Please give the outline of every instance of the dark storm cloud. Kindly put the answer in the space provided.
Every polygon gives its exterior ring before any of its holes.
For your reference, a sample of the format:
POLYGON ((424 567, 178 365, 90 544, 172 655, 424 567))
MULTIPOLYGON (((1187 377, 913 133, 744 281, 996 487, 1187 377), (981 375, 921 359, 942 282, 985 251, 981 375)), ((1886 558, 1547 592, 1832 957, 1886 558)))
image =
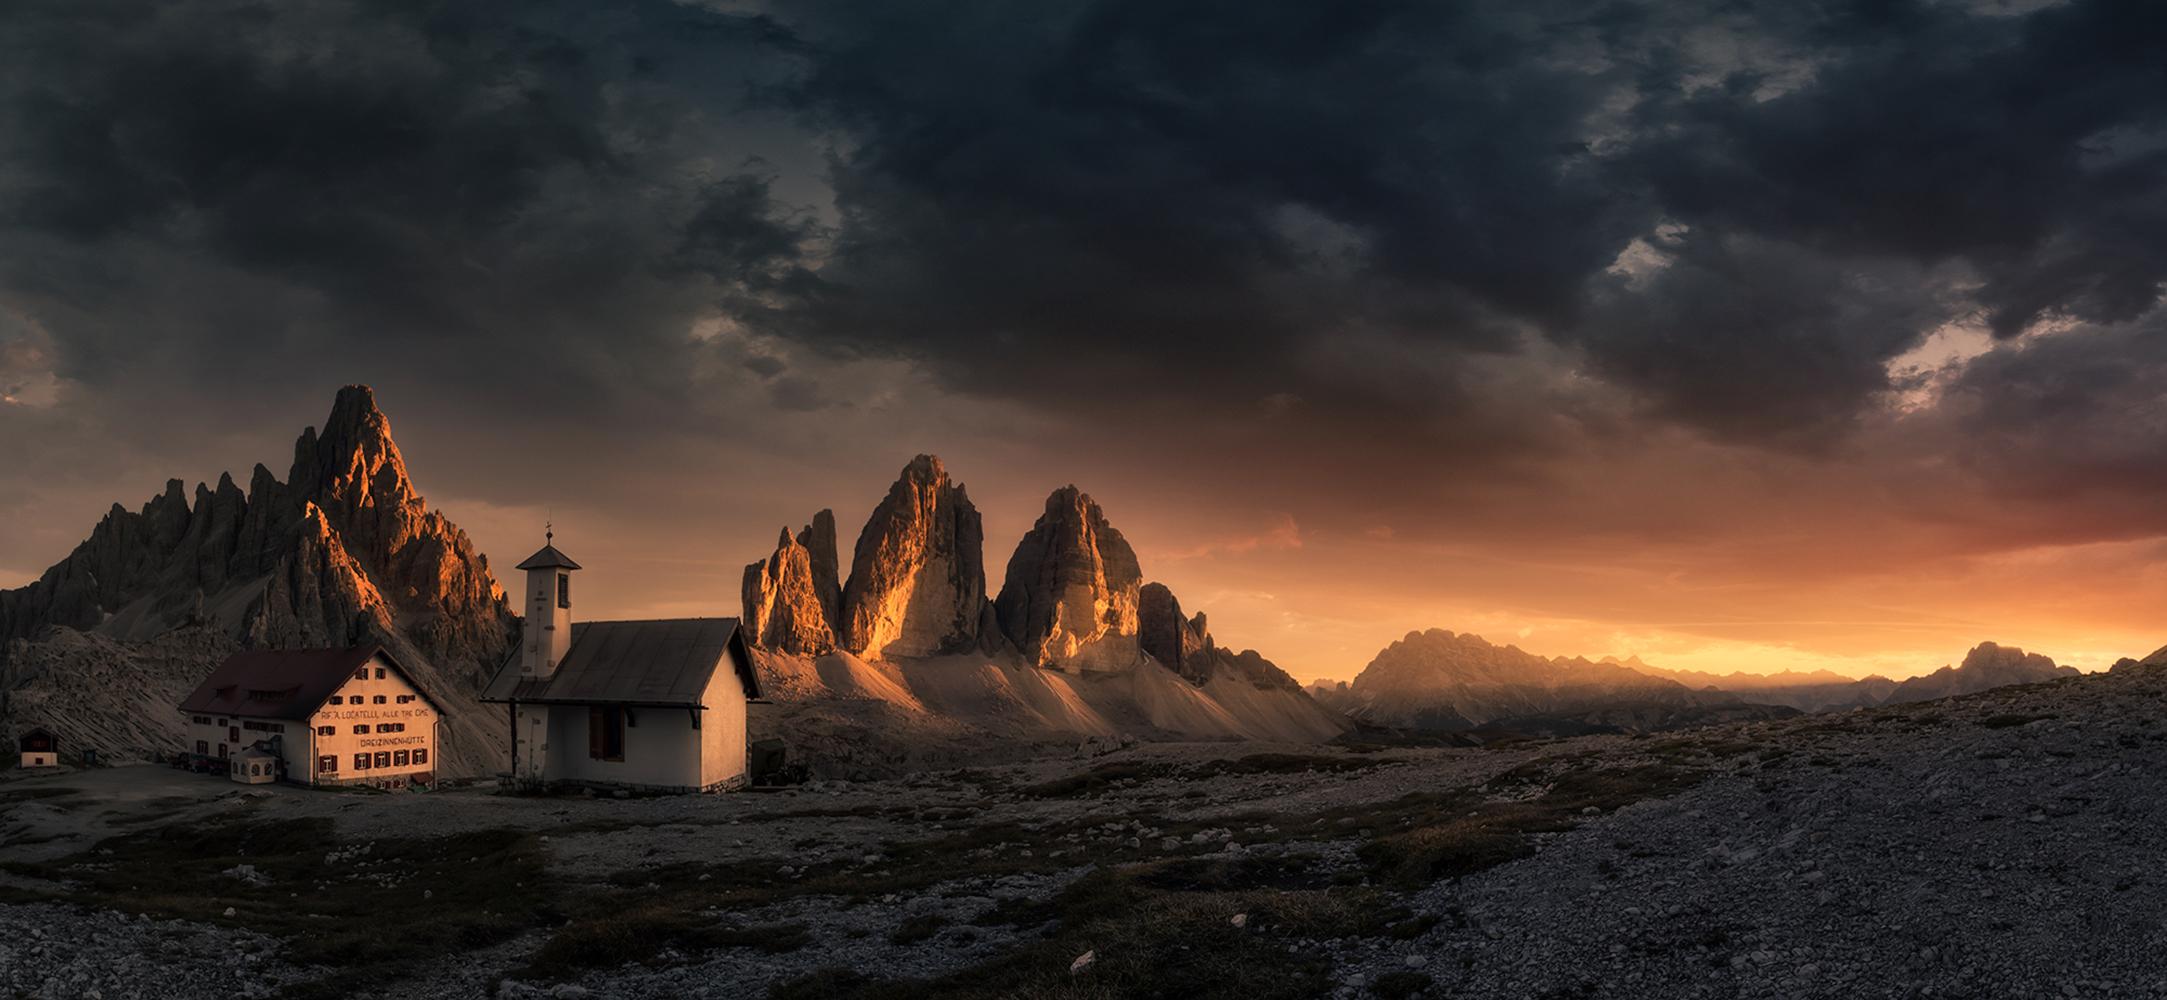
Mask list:
POLYGON ((2097 0, 2051 7, 2022 18, 1980 16, 1956 4, 1872 4, 1875 15, 1837 18, 1808 32, 1822 60, 1805 86, 1762 101, 1751 74, 1694 94, 1657 95, 1640 113, 1652 133, 1635 154, 1669 215, 1687 223, 1793 241, 1839 256, 1901 254, 1923 261, 1966 260, 1985 279, 1977 297, 1998 336, 2013 336, 2046 314, 2098 321, 2126 320, 2154 307, 2167 268, 2167 112, 2167 6, 2140 0, 2097 0))
POLYGON ((70 377, 96 388, 128 377, 131 368, 252 384, 290 374, 316 394, 329 373, 365 358, 423 357, 467 392, 521 394, 543 386, 593 402, 616 393, 668 393, 683 369, 690 318, 712 301, 761 292, 793 268, 813 224, 775 202, 751 126, 735 133, 715 120, 773 77, 788 43, 767 22, 657 3, 638 5, 387 5, 335 2, 257 4, 208 1, 170 4, 16 4, 5 14, 0 217, 7 221, 6 291, 54 331, 70 377))
MULTIPOLYGON (((2086 499, 2130 502, 2149 531, 2167 530, 2167 511, 2161 511, 2158 498, 2167 485, 2167 352, 2167 320, 2155 315, 2144 322, 2051 334, 1973 360, 1947 390, 1935 423, 1950 451, 1984 475, 1995 491, 2058 502, 2086 499)), ((2062 511, 2073 518, 2083 516, 2073 503, 2062 511)))
POLYGON ((1651 244, 1650 272, 1637 278, 1617 277, 1600 285, 1592 298, 1590 322, 1573 332, 1589 339, 1600 371, 1650 392, 1662 412, 1731 440, 1764 440, 1809 445, 1823 444, 1840 434, 1891 383, 1885 362, 1906 350, 1947 313, 1928 274, 1900 261, 1838 261, 1794 245, 1686 232, 1651 244))
POLYGON ((2167 95, 2157 59, 2167 7, 2111 0, 2014 15, 1952 3, 1451 5, 1061 4, 789 4, 785 14, 813 52, 797 101, 842 140, 833 175, 843 220, 817 296, 783 319, 793 336, 921 356, 973 389, 1092 404, 1117 379, 1131 392, 1223 401, 1299 397, 1321 417, 1359 412, 1367 426, 1421 426, 1421 408, 1457 405, 1450 378, 1408 411, 1375 414, 1385 397, 1316 380, 1317 341, 1355 354, 1379 332, 1429 345, 1437 357, 1511 349, 1523 327, 1587 351, 1597 372, 1644 398, 1653 412, 1738 440, 1822 444, 1885 403, 1888 364, 1942 324, 1983 316, 2005 337, 2043 316, 2122 320, 2152 308, 2167 264, 2162 218, 2167 95), (1626 285, 1605 271, 1620 252, 1665 224, 1685 230, 1676 271, 1626 285))
POLYGON ((2044 316, 2113 325, 2153 310, 2167 258, 2167 83, 2159 66, 2167 15, 2156 3, 2094 0, 2013 16, 1957 3, 1158 3, 1127 0, 913 4, 782 0, 759 16, 678 4, 404 5, 192 1, 165 5, 29 2, 0 11, 0 304, 37 321, 59 374, 94 391, 152 377, 229 390, 412 359, 417 377, 506 404, 547 387, 574 417, 750 397, 794 413, 848 403, 820 369, 859 356, 907 359, 954 387, 1068 417, 1158 419, 1178 408, 1321 428, 1318 437, 1463 453, 1477 435, 1507 453, 1538 419, 1483 385, 1506 356, 1560 368, 1582 359, 1601 385, 1559 377, 1524 397, 1584 428, 1625 417, 1605 402, 1561 399, 1566 385, 1739 442, 1826 443, 1886 405, 1889 364, 1938 326, 1982 316, 2008 337, 2044 316))
POLYGON ((793 318, 801 335, 862 345, 899 339, 975 384, 1084 392, 1122 376, 1142 392, 1228 390, 1253 400, 1302 385, 1293 367, 1309 340, 1350 328, 1411 333, 1440 345, 1497 350, 1513 343, 1498 315, 1558 320, 1571 310, 1579 283, 1650 217, 1645 206, 1615 190, 1586 149, 1587 125, 1615 70, 1568 60, 1559 49, 1601 34, 1598 22, 1491 13, 1461 5, 1362 2, 1328 5, 1111 3, 1050 5, 972 4, 793 7, 816 54, 796 100, 845 139, 833 171, 843 226, 823 274, 829 293, 793 318))

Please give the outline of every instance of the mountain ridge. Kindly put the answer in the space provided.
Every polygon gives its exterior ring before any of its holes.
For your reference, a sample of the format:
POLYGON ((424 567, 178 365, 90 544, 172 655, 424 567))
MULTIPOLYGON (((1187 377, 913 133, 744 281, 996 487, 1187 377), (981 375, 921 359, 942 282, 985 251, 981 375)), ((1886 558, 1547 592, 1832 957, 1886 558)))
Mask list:
POLYGON ((781 531, 775 551, 745 568, 743 595, 749 642, 772 688, 799 720, 828 718, 806 706, 840 701, 881 704, 866 738, 917 739, 905 730, 996 732, 1014 736, 1200 736, 1312 741, 1336 736, 1344 724, 1312 702, 1289 676, 1256 652, 1224 650, 1209 636, 1202 613, 1186 619, 1164 584, 1147 583, 1134 551, 1092 498, 1071 484, 1055 490, 1005 563, 1000 592, 986 598, 978 513, 936 456, 919 455, 906 465, 859 535, 849 576, 841 582, 843 627, 834 627, 818 597, 817 530, 781 531))
POLYGON ((1352 682, 1312 682, 1311 696, 1366 723, 1402 728, 1453 731, 1494 727, 1540 730, 1560 735, 1574 730, 1573 722, 1624 729, 1665 728, 1740 715, 1739 705, 1820 712, 1940 699, 2016 684, 2035 683, 2078 673, 2042 655, 1983 641, 1968 652, 1962 663, 1901 681, 1878 676, 1852 679, 1826 671, 1764 675, 1669 670, 1632 658, 1541 657, 1511 645, 1497 646, 1473 634, 1436 629, 1409 634, 1384 648, 1352 682))
MULTIPOLYGON (((170 709, 171 725, 144 728, 85 689, 64 684, 54 671, 92 668, 91 660, 124 661, 136 655, 127 645, 151 643, 181 628, 205 628, 227 636, 237 650, 384 643, 449 709, 440 757, 448 774, 480 773, 497 764, 504 737, 475 699, 486 675, 511 647, 518 626, 486 561, 465 534, 417 492, 371 388, 352 384, 339 390, 321 431, 310 425, 297 438, 288 478, 282 482, 259 462, 244 493, 227 472, 214 487, 198 484, 192 504, 183 480, 172 479, 137 512, 115 503, 79 545, 30 584, 0 594, 0 720, 13 728, 47 724, 75 746, 140 757, 179 746, 179 712, 170 709), (94 636, 108 643, 74 641, 64 633, 94 636)), ((206 675, 216 660, 176 665, 174 673, 206 675)))

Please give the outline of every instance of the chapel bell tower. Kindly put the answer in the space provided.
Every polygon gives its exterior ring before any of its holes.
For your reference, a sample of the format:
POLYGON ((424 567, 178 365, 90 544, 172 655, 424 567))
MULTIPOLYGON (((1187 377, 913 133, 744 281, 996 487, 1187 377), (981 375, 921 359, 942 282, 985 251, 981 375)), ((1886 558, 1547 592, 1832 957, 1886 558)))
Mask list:
POLYGON ((526 572, 526 585, 522 598, 524 610, 520 677, 545 679, 552 676, 571 642, 571 598, 570 573, 582 568, 553 546, 553 526, 545 526, 545 546, 515 567, 526 572))

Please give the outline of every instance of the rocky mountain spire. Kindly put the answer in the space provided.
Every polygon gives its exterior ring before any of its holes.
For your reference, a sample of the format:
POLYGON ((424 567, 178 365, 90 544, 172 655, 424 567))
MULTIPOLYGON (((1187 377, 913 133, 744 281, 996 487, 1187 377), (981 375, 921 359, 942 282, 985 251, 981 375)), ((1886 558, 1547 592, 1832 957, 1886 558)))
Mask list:
MULTIPOLYGON (((815 535, 814 526, 808 526, 795 541, 785 527, 770 558, 746 566, 742 587, 743 609, 742 624, 754 646, 793 654, 814 655, 830 651, 836 642, 821 589, 817 555, 803 542, 815 535)), ((832 514, 829 518, 828 583, 833 584, 832 514)))
POLYGON ((1143 586, 1138 593, 1138 639, 1143 652, 1193 682, 1202 683, 1208 680, 1212 645, 1204 614, 1200 612, 1192 619, 1183 617, 1178 600, 1164 584, 1155 582, 1143 586))
POLYGON ((1133 550, 1090 497, 1071 485, 1052 492, 1043 513, 1022 539, 1009 562, 995 609, 1003 634, 1032 661, 1043 666, 1119 667, 1133 664, 1136 652, 1132 639, 1138 631, 1137 604, 1141 573, 1133 550))
POLYGON ((922 454, 911 461, 868 520, 856 543, 850 576, 841 589, 839 631, 845 649, 878 657, 923 656, 976 650, 988 631, 980 516, 960 484, 952 483, 937 457, 922 454))
POLYGON ((824 509, 815 514, 808 525, 801 529, 796 538, 797 543, 807 549, 814 592, 818 598, 825 620, 831 625, 839 619, 841 599, 836 523, 832 510, 824 509))
POLYGON ((378 408, 371 388, 352 384, 340 390, 320 435, 311 427, 297 440, 288 489, 299 502, 314 504, 342 540, 344 547, 411 622, 409 635, 433 658, 467 659, 502 646, 509 631, 502 590, 464 532, 428 506, 411 481, 387 417, 378 408))

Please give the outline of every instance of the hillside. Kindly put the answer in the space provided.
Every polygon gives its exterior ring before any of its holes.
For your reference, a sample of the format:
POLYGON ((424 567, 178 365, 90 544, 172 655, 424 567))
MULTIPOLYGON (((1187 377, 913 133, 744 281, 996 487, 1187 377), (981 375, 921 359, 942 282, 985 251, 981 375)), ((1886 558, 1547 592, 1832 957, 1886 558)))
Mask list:
POLYGON ((178 478, 135 512, 116 503, 76 549, 31 584, 0 595, 0 735, 42 725, 55 730, 69 750, 95 749, 109 759, 141 758, 180 747, 178 699, 226 655, 239 648, 303 648, 382 642, 447 709, 440 769, 450 775, 481 774, 501 765, 505 736, 475 698, 487 674, 509 650, 517 626, 483 557, 458 527, 428 505, 411 481, 386 419, 368 386, 341 388, 321 431, 311 426, 299 436, 285 481, 257 464, 245 494, 228 474, 189 493, 178 478))

